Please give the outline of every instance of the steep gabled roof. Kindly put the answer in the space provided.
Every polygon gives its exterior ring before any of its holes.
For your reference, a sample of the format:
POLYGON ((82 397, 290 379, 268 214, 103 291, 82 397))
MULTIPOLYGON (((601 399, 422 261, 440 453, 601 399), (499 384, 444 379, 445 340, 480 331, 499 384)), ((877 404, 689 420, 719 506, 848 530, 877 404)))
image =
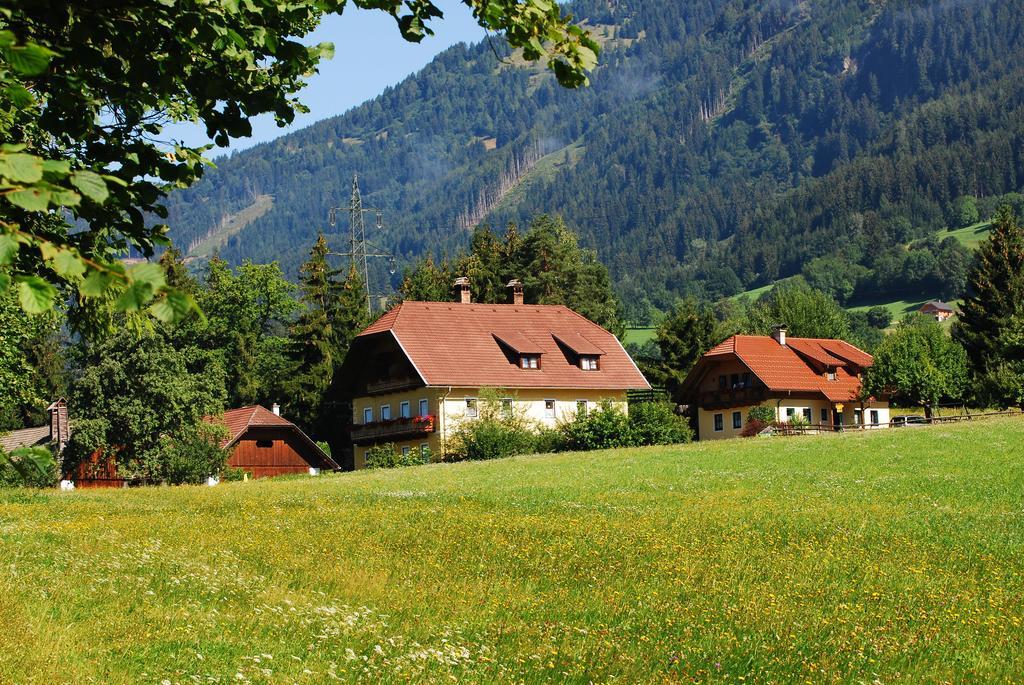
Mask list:
MULTIPOLYGON (((309 450, 311 456, 318 460, 328 468, 337 469, 341 467, 300 429, 293 423, 259 405, 226 410, 220 422, 227 428, 229 435, 221 444, 221 448, 226 449, 231 448, 251 430, 257 432, 261 429, 269 429, 276 428, 293 434, 309 450)), ((213 417, 206 417, 210 421, 214 421, 213 417)))
POLYGON ((647 389, 649 385, 614 335, 563 305, 497 305, 407 301, 397 306, 361 333, 356 342, 368 345, 376 335, 392 335, 427 386, 596 389, 647 389), (540 369, 521 369, 513 356, 515 352, 541 355, 540 369), (576 354, 601 355, 599 370, 581 370, 574 358, 576 354))
POLYGON ((706 353, 684 382, 684 387, 691 387, 698 383, 709 362, 734 357, 738 359, 773 392, 819 393, 834 402, 851 401, 859 395, 861 383, 858 374, 873 363, 872 356, 845 341, 832 339, 788 338, 784 346, 769 336, 734 335, 706 353), (815 364, 835 370, 836 380, 830 380, 814 367, 815 364))

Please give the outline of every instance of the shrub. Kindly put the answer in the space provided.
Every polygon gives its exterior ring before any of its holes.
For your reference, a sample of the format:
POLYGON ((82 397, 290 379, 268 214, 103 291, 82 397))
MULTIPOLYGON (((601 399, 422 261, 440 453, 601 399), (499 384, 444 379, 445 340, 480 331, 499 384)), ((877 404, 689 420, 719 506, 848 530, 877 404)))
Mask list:
POLYGON ((526 427, 513 419, 489 418, 482 417, 475 420, 463 422, 455 431, 454 450, 457 458, 472 460, 487 460, 533 452, 535 447, 536 435, 526 427))
POLYGON ((574 419, 560 426, 564 441, 564 450, 593 450, 629 446, 633 444, 629 420, 627 416, 608 401, 603 401, 597 409, 585 414, 577 414, 574 419))
POLYGON ((220 478, 221 482, 236 482, 243 481, 247 473, 245 469, 238 467, 233 467, 227 466, 221 471, 220 478))
POLYGON ((540 453, 552 453, 566 450, 564 433, 556 428, 542 428, 535 437, 534 448, 535 452, 540 453))
POLYGON ((385 443, 379 445, 375 445, 368 449, 365 458, 365 465, 367 469, 382 468, 391 468, 418 465, 426 462, 418 450, 409 449, 408 454, 403 455, 400 449, 392 443, 385 443))
POLYGON ((452 447, 454 459, 477 460, 487 460, 535 452, 537 436, 533 424, 520 412, 510 411, 507 405, 503 404, 502 398, 507 396, 506 392, 496 389, 483 389, 478 402, 478 414, 477 418, 460 422, 454 432, 452 447))
POLYGON ((629 406, 629 424, 631 443, 637 445, 662 445, 692 442, 693 432, 687 419, 675 413, 673 404, 668 402, 642 402, 629 406))
POLYGON ((753 408, 748 412, 747 419, 747 423, 758 422, 762 424, 762 428, 766 425, 776 421, 776 414, 774 409, 768 406, 758 406, 753 408))

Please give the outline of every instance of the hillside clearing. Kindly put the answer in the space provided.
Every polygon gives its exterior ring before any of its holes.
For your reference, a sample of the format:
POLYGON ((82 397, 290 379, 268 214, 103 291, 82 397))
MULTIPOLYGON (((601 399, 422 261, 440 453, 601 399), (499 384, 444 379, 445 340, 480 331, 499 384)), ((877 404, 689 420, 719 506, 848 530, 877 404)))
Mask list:
POLYGON ((1024 421, 1016 417, 948 426, 817 437, 764 439, 540 457, 228 485, 71 493, 0 492, 0 621, 0 682, 287 682, 440 680, 542 682, 737 682, 1011 682, 1024 676, 1024 421))

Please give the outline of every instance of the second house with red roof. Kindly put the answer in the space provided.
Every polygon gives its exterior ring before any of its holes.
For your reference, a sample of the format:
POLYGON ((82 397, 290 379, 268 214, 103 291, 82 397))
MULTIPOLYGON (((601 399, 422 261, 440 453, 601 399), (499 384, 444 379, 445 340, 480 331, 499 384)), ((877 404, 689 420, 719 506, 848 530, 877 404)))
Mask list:
POLYGON ((769 406, 779 422, 797 421, 814 429, 829 431, 847 427, 872 428, 889 426, 889 404, 882 399, 863 396, 862 379, 865 371, 873 362, 871 355, 842 340, 832 339, 787 338, 786 329, 780 325, 771 336, 734 335, 712 349, 701 358, 684 381, 681 394, 696 410, 699 440, 738 437, 745 427, 750 409, 759 406, 769 406))
POLYGON ((626 410, 627 390, 651 388, 614 335, 563 305, 523 305, 521 284, 511 282, 512 304, 478 304, 471 301, 468 279, 458 279, 459 303, 403 301, 356 337, 346 358, 343 373, 352 399, 354 467, 363 467, 367 450, 376 444, 391 443, 404 452, 425 451, 436 461, 451 453, 453 430, 460 422, 478 416, 483 389, 499 389, 503 406, 539 426, 552 427, 607 400, 626 410))

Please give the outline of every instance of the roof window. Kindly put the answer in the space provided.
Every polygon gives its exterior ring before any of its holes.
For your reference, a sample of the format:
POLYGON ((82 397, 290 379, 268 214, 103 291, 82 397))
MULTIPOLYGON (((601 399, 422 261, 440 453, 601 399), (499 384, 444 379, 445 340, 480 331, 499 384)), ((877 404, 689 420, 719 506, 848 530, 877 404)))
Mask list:
POLYGON ((523 369, 540 369, 540 354, 522 354, 520 357, 520 367, 523 369))
POLYGON ((599 368, 599 357, 596 355, 581 355, 579 358, 579 364, 581 369, 587 371, 597 371, 599 368))

